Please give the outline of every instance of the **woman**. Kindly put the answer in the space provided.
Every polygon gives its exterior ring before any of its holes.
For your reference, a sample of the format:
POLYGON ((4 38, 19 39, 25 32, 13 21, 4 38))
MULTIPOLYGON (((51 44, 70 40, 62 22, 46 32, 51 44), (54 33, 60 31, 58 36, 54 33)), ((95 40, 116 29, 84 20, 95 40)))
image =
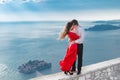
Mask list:
POLYGON ((72 26, 74 24, 72 22, 68 22, 67 24, 61 33, 59 37, 59 39, 63 39, 67 36, 69 40, 69 42, 67 50, 65 55, 63 59, 64 60, 61 60, 59 64, 60 64, 60 68, 63 72, 64 71, 65 74, 69 73, 71 76, 73 73, 71 71, 72 66, 76 60, 77 50, 77 44, 75 43, 70 43, 73 41, 78 39, 79 38, 81 37, 77 35, 76 32, 76 27, 72 26))

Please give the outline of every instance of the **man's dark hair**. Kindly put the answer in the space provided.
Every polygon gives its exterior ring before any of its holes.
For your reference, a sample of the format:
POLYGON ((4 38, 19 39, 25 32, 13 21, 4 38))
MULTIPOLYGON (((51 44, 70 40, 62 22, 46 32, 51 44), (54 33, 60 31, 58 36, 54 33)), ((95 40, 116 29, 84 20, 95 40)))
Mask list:
POLYGON ((79 25, 77 20, 75 19, 74 18, 71 22, 74 24, 72 25, 79 25))

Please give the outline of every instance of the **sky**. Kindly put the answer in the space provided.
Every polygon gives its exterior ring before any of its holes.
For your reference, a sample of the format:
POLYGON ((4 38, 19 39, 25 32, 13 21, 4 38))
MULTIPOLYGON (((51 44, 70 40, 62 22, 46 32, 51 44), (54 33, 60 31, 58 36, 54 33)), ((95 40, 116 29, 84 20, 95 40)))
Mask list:
POLYGON ((42 21, 46 20, 48 21, 53 20, 51 21, 62 20, 69 20, 73 19, 84 20, 107 20, 120 19, 120 4, 119 6, 120 0, 0 0, 0 21, 42 21))

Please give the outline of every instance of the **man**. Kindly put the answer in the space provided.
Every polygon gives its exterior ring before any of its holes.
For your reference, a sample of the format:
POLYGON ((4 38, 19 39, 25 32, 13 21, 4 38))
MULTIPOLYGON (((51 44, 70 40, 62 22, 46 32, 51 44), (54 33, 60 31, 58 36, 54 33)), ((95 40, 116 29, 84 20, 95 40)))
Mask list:
MULTIPOLYGON (((84 33, 84 29, 80 26, 79 25, 78 21, 74 19, 71 21, 73 22, 73 26, 76 26, 77 28, 77 32, 80 37, 80 38, 74 41, 73 42, 73 43, 77 43, 77 44, 78 49, 77 47, 78 51, 77 49, 78 61, 77 70, 77 74, 78 76, 81 72, 82 63, 83 49, 84 33)), ((72 67, 72 72, 76 71, 76 61, 75 61, 72 67)))

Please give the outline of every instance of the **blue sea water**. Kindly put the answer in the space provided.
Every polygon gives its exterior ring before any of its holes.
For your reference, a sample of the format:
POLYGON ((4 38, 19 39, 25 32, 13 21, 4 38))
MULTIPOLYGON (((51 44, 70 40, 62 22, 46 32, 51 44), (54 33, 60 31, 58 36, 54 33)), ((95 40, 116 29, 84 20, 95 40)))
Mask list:
MULTIPOLYGON (((59 60, 62 59, 65 53, 67 45, 67 39, 66 39, 62 41, 57 40, 58 35, 66 23, 67 22, 54 22, 52 21, 44 22, 40 21, 42 22, 14 22, 0 23, 0 80, 27 80, 34 77, 39 76, 40 74, 44 75, 58 72, 60 71, 59 66, 59 60), (26 74, 19 73, 17 68, 22 64, 30 60, 44 60, 52 63, 52 67, 51 69, 47 69, 42 71, 38 74, 38 72, 31 74, 28 75, 26 74)), ((84 66, 87 65, 103 61, 115 58, 120 57, 120 30, 109 30, 107 31, 86 31, 85 34, 84 48, 83 63, 84 66)), ((87 28, 93 25, 95 25, 95 23, 85 22, 80 22, 81 26, 82 26, 85 28, 87 28)))

